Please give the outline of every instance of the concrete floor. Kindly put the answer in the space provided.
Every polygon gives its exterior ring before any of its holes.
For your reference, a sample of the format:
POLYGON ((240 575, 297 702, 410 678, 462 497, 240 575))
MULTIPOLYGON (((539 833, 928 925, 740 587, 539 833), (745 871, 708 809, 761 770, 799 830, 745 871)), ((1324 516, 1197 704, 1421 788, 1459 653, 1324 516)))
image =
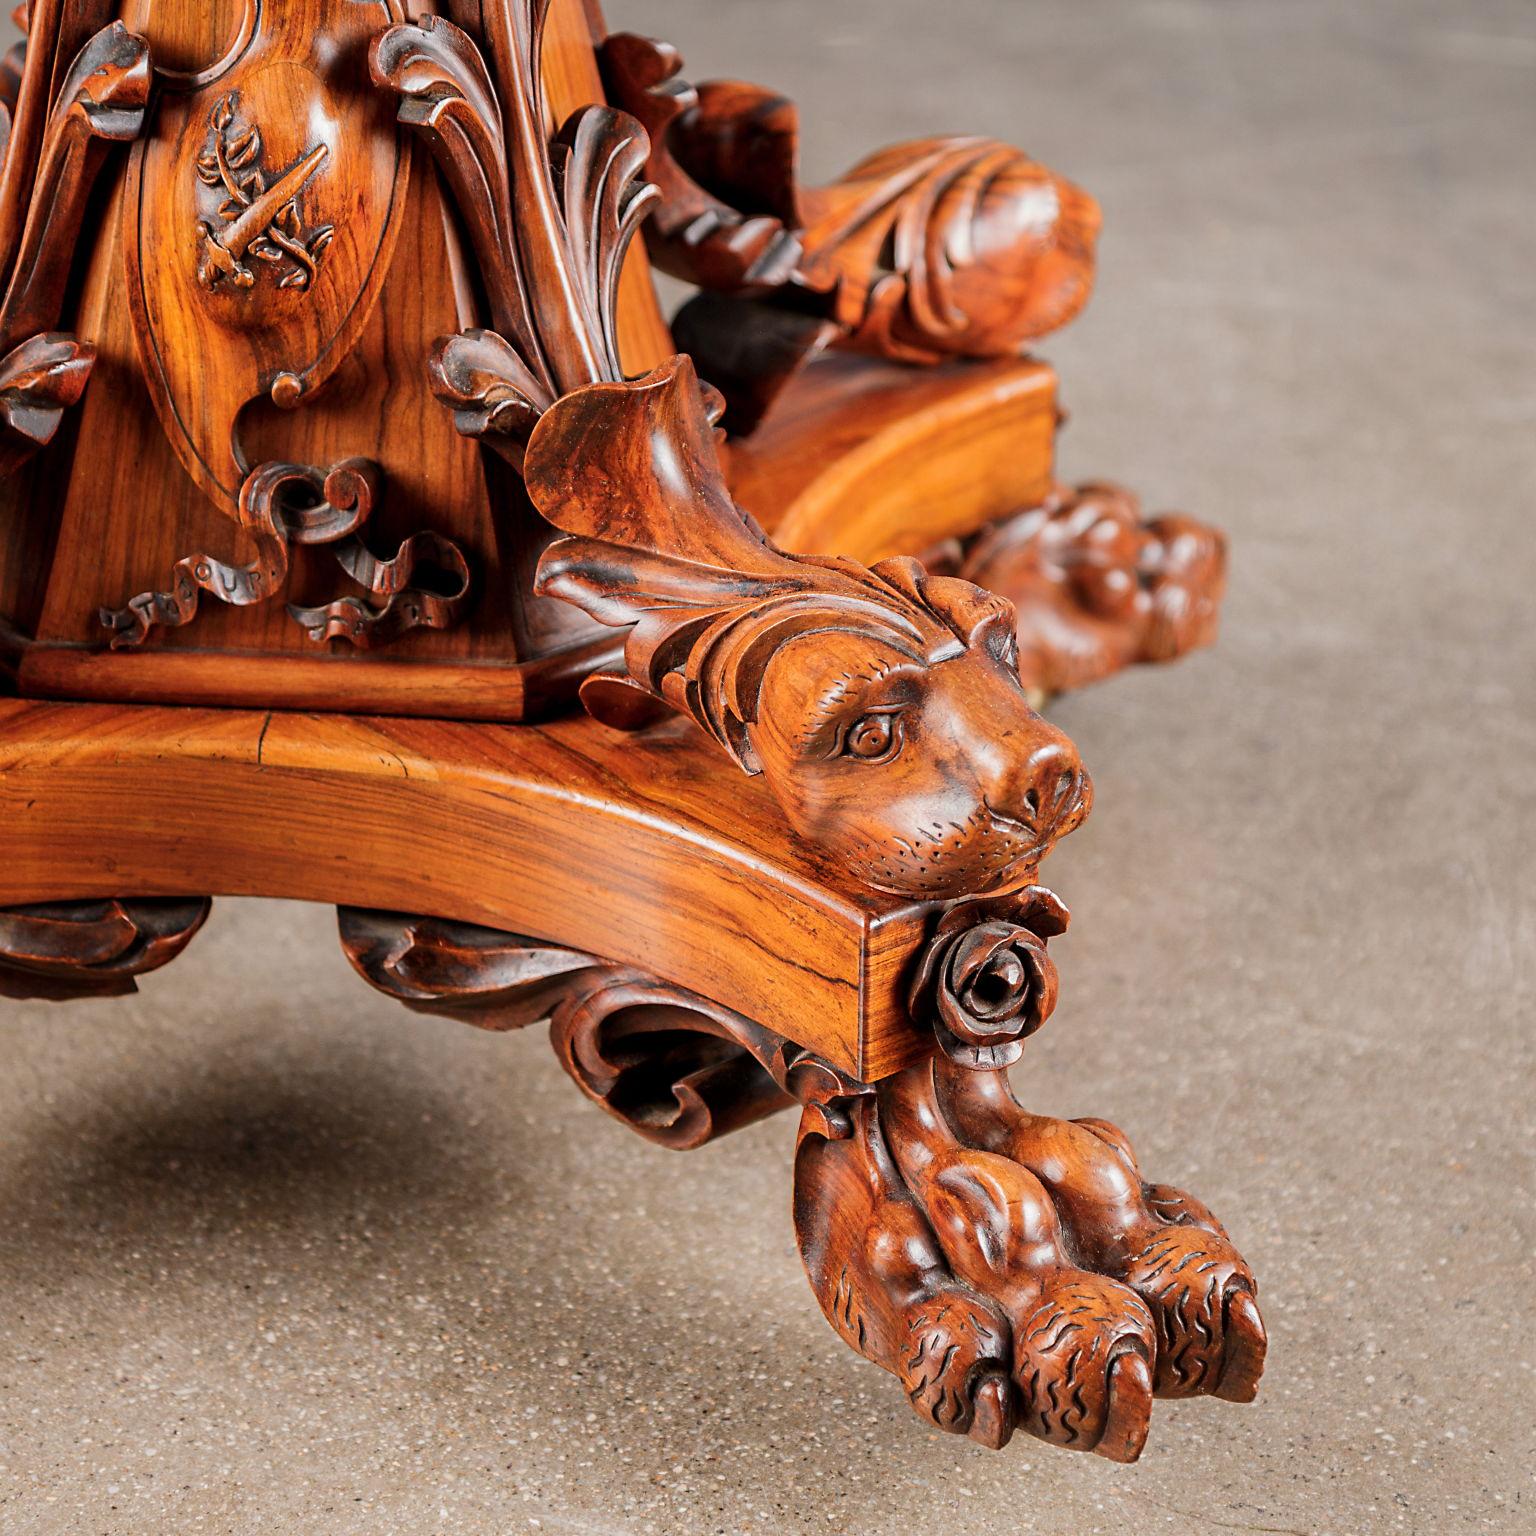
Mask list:
POLYGON ((1120 477, 1231 530, 1236 571, 1220 650, 1068 701, 1059 710, 1097 777, 1098 810, 1049 868, 1078 919, 1062 955, 1065 1003, 1015 1076, 1032 1107, 1120 1121, 1159 1176, 1190 1184, 1224 1215, 1261 1276, 1273 1354, 1258 1405, 1160 1404, 1146 1458, 1130 1469, 1021 1442, 997 1456, 922 1430, 890 1379, 852 1357, 825 1326, 801 1278, 785 1210, 792 1124, 772 1121, 687 1158, 652 1150, 582 1101, 536 1032, 505 1040, 406 1015, 353 980, 323 910, 228 902, 186 958, 119 1004, 0 1006, 0 1528, 9 1533, 782 1533, 1515 1532, 1536 1530, 1532 1002, 1536 1002, 1536 538, 1535 14, 1526 0, 813 0, 612 0, 613 20, 678 40, 697 75, 735 71, 773 82, 803 102, 816 175, 887 139, 954 126, 1015 137, 1098 193, 1108 213, 1099 298, 1049 349, 1073 406, 1066 471, 1120 477))

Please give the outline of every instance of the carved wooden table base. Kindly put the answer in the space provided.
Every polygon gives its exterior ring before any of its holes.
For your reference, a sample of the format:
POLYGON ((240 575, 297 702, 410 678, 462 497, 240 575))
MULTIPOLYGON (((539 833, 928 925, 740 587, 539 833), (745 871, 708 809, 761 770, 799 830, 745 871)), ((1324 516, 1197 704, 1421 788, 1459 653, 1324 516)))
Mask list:
POLYGON ((928 1422, 998 1447, 1016 1431, 1124 1461, 1140 1453, 1154 1396, 1253 1397, 1266 1347, 1253 1277, 1207 1209, 1175 1188, 1148 1184, 1112 1126, 1028 1114, 1006 1078, 1057 999, 1050 945, 1069 915, 1037 880, 1041 860, 1091 812, 1092 782, 1072 740, 1036 711, 1042 696, 1210 642, 1226 569, 1222 536, 1107 485, 1056 485, 1056 375, 1025 350, 1076 314, 1091 293, 1099 210, 1090 195, 1006 143, 955 135, 881 149, 826 186, 802 183, 794 108, 738 80, 689 85, 667 45, 604 29, 595 0, 131 0, 34 0, 24 57, 0 69, 0 684, 24 696, 0 698, 0 996, 117 995, 186 947, 218 894, 288 897, 338 905, 344 949, 368 982, 412 1007, 503 1031, 548 1019, 557 1056, 587 1096, 655 1142, 682 1149, 799 1103, 793 1222, 815 1293, 839 1334, 893 1375, 928 1422), (702 290, 667 327, 649 280, 649 256, 702 290))

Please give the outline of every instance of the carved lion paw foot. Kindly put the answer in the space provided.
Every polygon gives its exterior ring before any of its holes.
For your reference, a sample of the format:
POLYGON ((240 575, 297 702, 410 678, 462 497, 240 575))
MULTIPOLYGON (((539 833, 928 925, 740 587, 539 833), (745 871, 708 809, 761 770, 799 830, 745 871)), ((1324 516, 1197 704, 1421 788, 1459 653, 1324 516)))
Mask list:
POLYGON ((1215 1219, 1198 1201, 1170 1187, 1144 1185, 1124 1136, 1101 1121, 1069 1122, 1029 1115, 1014 1100, 1002 1070, 971 1070, 937 1057, 887 1080, 856 1105, 849 1138, 830 1139, 808 1118, 797 1157, 795 1211, 801 1250, 822 1307, 847 1342, 900 1378, 916 1410, 935 1425, 998 1447, 1018 1428, 1052 1443, 1130 1462, 1139 1455, 1148 1431, 1153 1398, 1210 1394, 1238 1401, 1252 1399, 1262 1370, 1265 1340, 1251 1273, 1215 1219))
POLYGON ((1104 1251, 1123 1279, 1148 1301, 1158 1327, 1157 1394, 1169 1398, 1208 1394, 1236 1402, 1253 1401, 1264 1366, 1267 1339, 1256 1301, 1257 1281, 1221 1225, 1201 1202, 1173 1186, 1144 1184, 1129 1141, 1119 1129, 1100 1120, 1073 1121, 1074 1129, 1089 1131, 1107 1147, 1132 1180, 1145 1214, 1130 1218, 1116 1242, 1093 1237, 1120 1214, 1111 1201, 1094 1206, 1092 1197, 1068 1202, 1074 1227, 1088 1244, 1104 1251))
MULTIPOLYGON (((959 1287, 945 1286, 912 1302, 905 1315, 906 1344, 899 1354, 899 1378, 914 1408, 938 1427, 963 1431, 987 1447, 1001 1448, 1012 1434, 1012 1391, 1006 1364, 1009 1334, 1007 1322, 988 1301, 959 1287)), ((845 1291, 851 1287, 853 1277, 844 1274, 845 1291)))
POLYGON ((1150 1313, 1134 1293, 1106 1278, 1064 1268, 1055 1275, 1038 1305, 1015 1325, 1015 1366, 1021 1426, 1040 1439, 1070 1448, 1091 1450, 1117 1461, 1136 1460, 1148 1435, 1154 1390, 1153 1367, 1154 1340, 1150 1313))
POLYGON ((941 1088, 945 1108, 965 1137, 1028 1168, 1047 1190, 1075 1252, 1093 1269, 1127 1285, 1144 1300, 1156 1324, 1155 1384, 1158 1397, 1187 1397, 1206 1393, 1234 1401, 1252 1401, 1263 1369, 1267 1339, 1256 1301, 1257 1281, 1219 1222, 1201 1202, 1171 1186, 1145 1184, 1128 1139, 1119 1129, 1101 1120, 1064 1121, 1028 1113, 1017 1103, 1002 1074, 946 1075, 941 1088))
POLYGON ((1139 500, 1125 488, 1091 483, 1074 490, 1061 488, 1045 503, 992 526, 967 548, 957 574, 1011 599, 1017 607, 1021 674, 1027 685, 1051 694, 1094 683, 1133 663, 1172 660, 1214 641, 1225 584, 1225 541, 1220 531, 1172 513, 1143 521, 1139 500))

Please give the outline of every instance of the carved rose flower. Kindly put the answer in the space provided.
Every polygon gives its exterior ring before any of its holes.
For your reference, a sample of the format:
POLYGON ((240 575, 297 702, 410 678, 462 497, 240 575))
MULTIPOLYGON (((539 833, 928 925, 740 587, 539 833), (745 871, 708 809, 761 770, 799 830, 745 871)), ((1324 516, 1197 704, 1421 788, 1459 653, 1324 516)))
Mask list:
POLYGON ((910 998, 914 1019, 931 1024, 941 1047, 952 1059, 974 1067, 1006 1066, 1020 1058, 1023 1040, 1038 1029, 1052 1013, 1057 999, 1058 974, 1047 950, 1047 939, 1066 929, 1067 911, 1052 893, 1033 886, 1014 900, 1015 911, 953 909, 945 915, 921 960, 910 998))

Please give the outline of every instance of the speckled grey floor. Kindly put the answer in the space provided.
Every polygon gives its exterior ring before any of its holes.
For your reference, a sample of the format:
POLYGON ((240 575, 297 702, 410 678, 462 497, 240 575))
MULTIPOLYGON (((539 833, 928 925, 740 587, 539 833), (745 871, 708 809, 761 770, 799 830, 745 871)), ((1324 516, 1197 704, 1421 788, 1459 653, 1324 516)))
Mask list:
POLYGON ((403 1014, 351 978, 323 910, 229 902, 187 957, 122 1004, 0 1006, 0 1528, 9 1533, 838 1533, 1447 1532, 1536 1530, 1531 1021, 1536 992, 1536 508, 1535 13, 1524 0, 946 0, 613 0, 613 19, 676 38, 699 75, 734 71, 776 83, 803 102, 816 174, 892 137, 955 126, 1016 137, 1097 192, 1108 209, 1100 297, 1050 349, 1076 415, 1064 448, 1070 474, 1114 474, 1229 527, 1237 561, 1221 649, 1067 702, 1060 712, 1097 776, 1098 811, 1051 866, 1078 919, 1062 955, 1066 1001, 1017 1076, 1032 1106, 1119 1120, 1160 1175, 1191 1183, 1227 1217, 1262 1277, 1273 1355, 1258 1405, 1160 1405, 1147 1456, 1133 1469, 1019 1443, 997 1456, 922 1431, 889 1379, 851 1357, 822 1321, 800 1276, 785 1209, 791 1124, 771 1122, 688 1158, 652 1151, 579 1099, 537 1034, 501 1040, 403 1014))

